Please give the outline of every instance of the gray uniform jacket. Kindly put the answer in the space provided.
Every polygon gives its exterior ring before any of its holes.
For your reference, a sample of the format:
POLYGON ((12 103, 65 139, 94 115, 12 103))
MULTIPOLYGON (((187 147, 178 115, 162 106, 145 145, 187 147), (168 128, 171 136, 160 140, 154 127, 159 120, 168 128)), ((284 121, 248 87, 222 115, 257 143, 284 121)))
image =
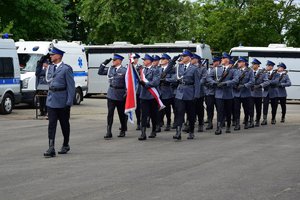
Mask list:
POLYGON ((74 97, 75 93, 75 83, 72 69, 69 65, 65 64, 62 61, 62 64, 56 68, 55 72, 54 69, 54 64, 50 65, 48 70, 47 79, 49 81, 49 90, 48 92, 46 105, 49 107, 54 108, 64 108, 68 106, 72 106, 73 104, 74 97))
POLYGON ((239 97, 244 98, 251 97, 251 88, 254 84, 254 77, 253 70, 247 67, 243 70, 236 69, 239 74, 239 80, 237 84, 234 88, 233 90, 234 94, 234 97, 239 97), (239 89, 238 86, 238 85, 242 85, 245 86, 239 89))
MULTIPOLYGON (((166 74, 165 78, 160 80, 159 88, 160 96, 161 99, 169 99, 174 98, 174 91, 172 87, 172 84, 175 84, 177 82, 176 77, 175 71, 173 70, 172 70, 167 74, 166 74)), ((165 70, 161 67, 159 67, 160 77, 163 72, 165 70)))
POLYGON ((198 71, 200 79, 200 89, 199 93, 200 91, 199 97, 204 97, 206 94, 206 90, 205 86, 207 74, 207 70, 206 67, 198 67, 198 71))
POLYGON ((140 99, 151 100, 149 99, 154 99, 154 98, 148 90, 148 88, 149 88, 153 87, 157 89, 159 85, 160 81, 160 73, 158 69, 152 66, 150 68, 146 68, 146 66, 142 71, 143 74, 144 72, 145 78, 150 82, 146 83, 145 87, 143 86, 141 86, 140 99))
POLYGON ((287 97, 286 87, 287 87, 291 86, 291 82, 289 77, 286 73, 282 73, 284 74, 281 74, 279 80, 278 93, 278 97, 287 97))
MULTIPOLYGON (((263 71, 265 70, 257 70, 257 72, 253 72, 254 74, 254 85, 259 85, 265 82, 266 82, 270 81, 268 79, 268 75, 263 71)), ((251 92, 251 96, 254 97, 260 97, 264 96, 262 94, 262 88, 256 88, 252 87, 251 92)))
POLYGON ((224 72, 224 67, 222 66, 217 66, 219 67, 215 67, 210 73, 207 79, 208 83, 211 85, 217 86, 216 85, 222 77, 225 77, 222 82, 226 83, 226 86, 220 87, 216 87, 215 92, 215 98, 224 99, 232 99, 234 98, 233 93, 233 86, 237 84, 239 78, 237 70, 232 68, 227 68, 224 72))
POLYGON ((122 66, 117 70, 115 67, 111 67, 107 72, 106 71, 104 66, 100 66, 98 74, 103 75, 106 73, 108 73, 109 83, 109 87, 107 93, 107 98, 114 100, 121 101, 125 101, 126 88, 125 81, 125 75, 127 70, 128 69, 122 66))
POLYGON ((214 86, 211 84, 209 84, 208 79, 209 76, 211 71, 215 68, 211 67, 209 67, 207 70, 207 75, 205 81, 204 89, 205 91, 205 95, 207 96, 211 96, 211 95, 215 96, 215 86, 214 86))
POLYGON ((267 74, 269 81, 267 81, 261 84, 261 85, 264 89, 263 93, 263 97, 267 97, 269 94, 269 98, 274 98, 278 97, 278 87, 280 75, 274 71, 270 74, 267 73, 267 74))
POLYGON ((190 64, 189 67, 188 66, 184 72, 184 65, 182 64, 181 63, 178 67, 178 74, 179 78, 180 78, 178 87, 177 87, 175 99, 186 100, 193 100, 200 97, 200 78, 199 74, 198 69, 199 68, 194 65, 190 64))

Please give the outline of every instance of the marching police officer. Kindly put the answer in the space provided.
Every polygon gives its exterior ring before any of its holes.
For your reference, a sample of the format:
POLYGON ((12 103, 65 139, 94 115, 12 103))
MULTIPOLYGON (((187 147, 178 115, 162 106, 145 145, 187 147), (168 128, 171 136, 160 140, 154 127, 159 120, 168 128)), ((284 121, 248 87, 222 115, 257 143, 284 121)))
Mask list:
POLYGON ((160 57, 158 55, 154 55, 152 56, 153 58, 152 66, 156 68, 158 68, 160 65, 159 66, 160 62, 159 64, 160 60, 160 57))
POLYGON ((44 154, 45 157, 52 157, 56 156, 55 147, 55 137, 57 124, 57 120, 59 120, 61 127, 64 139, 63 144, 58 154, 66 154, 70 149, 69 143, 70 129, 69 119, 70 117, 70 108, 73 104, 74 97, 75 93, 75 83, 73 75, 73 71, 70 66, 62 62, 62 57, 65 52, 55 47, 50 50, 50 56, 52 63, 49 67, 48 72, 46 75, 46 80, 49 85, 49 89, 46 102, 48 114, 49 122, 48 128, 49 148, 44 154))
POLYGON ((156 132, 155 132, 157 120, 158 104, 155 99, 153 95, 147 90, 152 87, 154 87, 155 88, 159 86, 160 80, 160 74, 159 70, 152 66, 153 59, 154 58, 147 54, 146 53, 143 59, 144 61, 144 68, 140 70, 140 74, 141 80, 140 84, 142 85, 140 94, 141 108, 141 117, 142 119, 141 136, 137 139, 142 140, 146 140, 147 138, 146 132, 147 122, 147 118, 150 117, 152 122, 152 131, 150 135, 149 134, 149 138, 155 138, 156 136, 156 132), (143 75, 147 81, 146 81, 142 79, 143 75))
POLYGON ((217 111, 217 129, 215 132, 216 136, 222 134, 222 124, 226 116, 227 123, 226 132, 229 133, 230 131, 231 122, 231 118, 233 102, 233 86, 238 83, 238 74, 236 70, 229 66, 229 64, 231 57, 228 53, 223 53, 222 58, 222 65, 215 68, 211 71, 207 79, 208 83, 216 87, 215 94, 216 105, 217 111))
MULTIPOLYGON (((139 84, 136 92, 136 108, 135 112, 137 121, 137 126, 136 130, 141 130, 140 126, 141 124, 141 113, 140 104, 140 100, 139 96, 140 96, 141 87, 139 84)), ((135 67, 136 71, 139 72, 142 67, 142 65, 138 64, 138 63, 140 56, 139 54, 135 53, 133 56, 133 67, 135 67)))
MULTIPOLYGON (((242 104, 244 112, 245 120, 245 124, 244 128, 247 129, 249 128, 248 121, 249 123, 250 108, 250 104, 249 104, 251 97, 251 87, 253 86, 254 82, 253 70, 248 67, 246 67, 246 63, 249 61, 245 58, 241 57, 238 60, 238 66, 239 76, 237 85, 235 86, 233 90, 234 94, 234 107, 235 117, 234 122, 235 120, 235 126, 234 130, 240 130, 240 114, 241 104, 242 104)), ((253 125, 253 120, 252 123, 253 125)))
POLYGON ((253 73, 254 77, 254 85, 251 90, 251 95, 252 97, 250 103, 251 110, 250 113, 250 126, 252 126, 252 124, 254 117, 254 108, 255 110, 256 116, 255 121, 255 125, 257 128, 260 124, 261 115, 262 105, 262 89, 260 86, 263 82, 267 82, 268 81, 268 77, 266 73, 264 73, 265 71, 265 69, 259 69, 261 63, 259 60, 255 59, 253 59, 252 64, 253 73))
POLYGON ((269 101, 271 101, 272 113, 271 125, 276 123, 276 121, 275 117, 278 104, 278 87, 280 75, 277 72, 277 70, 273 70, 275 63, 269 60, 268 59, 266 66, 266 71, 269 80, 259 85, 264 88, 263 95, 263 120, 261 124, 262 125, 267 125, 267 117, 268 113, 269 101))
POLYGON ((286 108, 286 99, 287 95, 286 88, 287 87, 291 86, 291 82, 286 70, 286 65, 283 63, 279 63, 277 72, 278 72, 279 76, 280 75, 278 87, 278 97, 281 107, 282 110, 281 123, 283 123, 285 122, 286 108))
POLYGON ((196 66, 198 67, 197 71, 198 70, 200 81, 200 88, 199 93, 200 91, 199 98, 196 98, 195 101, 196 117, 198 117, 198 132, 203 132, 204 130, 204 102, 205 90, 204 85, 206 81, 207 71, 206 67, 202 65, 200 56, 196 54, 193 54, 191 62, 191 64, 196 66))
POLYGON ((219 66, 221 61, 221 58, 219 57, 214 57, 213 60, 213 64, 207 69, 207 73, 205 85, 206 85, 205 90, 205 101, 207 113, 208 124, 206 128, 206 130, 214 129, 213 128, 214 108, 215 104, 215 87, 207 82, 208 76, 214 68, 219 66))
MULTIPOLYGON (((166 115, 167 121, 166 127, 165 127, 164 131, 170 131, 171 127, 171 106, 174 102, 174 98, 173 89, 171 85, 177 81, 176 78, 175 70, 171 70, 170 72, 166 73, 166 70, 169 64, 169 62, 171 58, 168 54, 164 53, 161 57, 160 64, 160 68, 159 68, 161 76, 160 77, 160 81, 159 90, 161 95, 160 97, 163 103, 166 106, 163 110, 159 111, 159 122, 163 122, 164 115, 166 115)), ((156 131, 160 132, 160 125, 158 122, 157 127, 158 127, 156 131)))
POLYGON ((122 62, 124 58, 124 57, 118 54, 114 54, 113 59, 113 65, 109 68, 107 72, 106 72, 105 68, 106 64, 108 64, 111 59, 107 59, 104 63, 100 65, 98 73, 99 75, 103 75, 107 74, 108 75, 109 83, 109 87, 107 93, 107 104, 108 108, 107 123, 107 132, 105 136, 103 137, 106 139, 111 139, 112 137, 112 130, 111 132, 113 121, 115 107, 117 109, 121 126, 120 135, 119 133, 118 137, 125 137, 125 133, 127 129, 127 123, 126 116, 124 112, 125 108, 125 99, 126 91, 125 80, 126 68, 122 66, 122 62))
POLYGON ((173 137, 173 139, 181 140, 181 131, 182 125, 184 121, 184 117, 185 111, 187 114, 187 118, 189 121, 189 135, 187 139, 193 139, 194 137, 195 110, 195 98, 199 98, 200 92, 200 79, 198 70, 197 66, 191 64, 191 59, 193 55, 190 51, 184 50, 181 56, 182 56, 181 64, 178 65, 176 74, 178 79, 179 83, 176 93, 175 99, 176 111, 176 123, 177 127, 176 129, 176 133, 173 137))

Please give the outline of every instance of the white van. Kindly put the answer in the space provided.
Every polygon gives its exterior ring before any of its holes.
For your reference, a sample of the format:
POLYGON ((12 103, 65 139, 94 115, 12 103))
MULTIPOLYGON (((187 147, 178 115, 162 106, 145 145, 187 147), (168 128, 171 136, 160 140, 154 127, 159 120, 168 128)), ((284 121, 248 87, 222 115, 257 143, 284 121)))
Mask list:
POLYGON ((37 61, 41 59, 41 57, 48 54, 50 47, 54 46, 64 51, 63 62, 69 65, 73 68, 75 82, 76 92, 74 99, 74 104, 79 105, 83 99, 86 94, 87 88, 87 62, 84 47, 80 42, 73 42, 61 41, 53 40, 52 42, 46 41, 27 41, 21 40, 18 42, 16 42, 17 50, 21 69, 22 95, 22 102, 34 104, 34 97, 36 90, 36 78, 35 74, 37 63, 37 61))
POLYGON ((14 41, 11 39, 0 39, 0 104, 0 114, 7 114, 11 113, 13 108, 15 104, 19 103, 21 99, 20 84, 20 76, 19 63, 16 49, 14 41))
POLYGON ((232 48, 230 52, 232 56, 236 58, 242 56, 248 58, 250 63, 255 57, 262 63, 260 67, 265 67, 268 59, 276 63, 276 66, 281 62, 285 63, 287 67, 289 77, 291 80, 292 86, 286 88, 288 96, 286 97, 289 99, 296 100, 300 100, 300 81, 299 77, 300 73, 300 48, 287 47, 285 44, 271 44, 267 47, 247 47, 241 46, 232 48))
MULTIPOLYGON (((89 95, 103 93, 107 93, 108 84, 108 80, 106 75, 98 75, 98 71, 100 64, 108 58, 112 58, 114 53, 117 53, 125 57, 123 64, 125 67, 129 61, 129 55, 132 53, 138 53, 142 57, 147 53, 151 55, 156 54, 160 56, 163 53, 168 53, 171 57, 182 53, 183 49, 187 49, 194 53, 198 54, 203 58, 208 60, 208 63, 212 63, 212 55, 211 50, 209 45, 202 43, 193 43, 190 41, 177 41, 174 43, 159 43, 148 45, 140 44, 134 45, 127 42, 114 42, 113 44, 105 45, 95 45, 85 46, 86 51, 88 59, 88 71, 89 75, 88 84, 88 90, 87 94, 89 95)), ((143 64, 141 58, 138 64, 143 64)))

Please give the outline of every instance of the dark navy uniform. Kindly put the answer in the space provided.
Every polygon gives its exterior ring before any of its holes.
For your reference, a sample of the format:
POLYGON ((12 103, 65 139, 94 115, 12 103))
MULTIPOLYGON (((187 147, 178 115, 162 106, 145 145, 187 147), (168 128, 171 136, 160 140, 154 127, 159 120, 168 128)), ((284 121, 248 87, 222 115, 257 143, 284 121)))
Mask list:
MULTIPOLYGON (((289 77, 287 73, 287 71, 282 71, 284 72, 278 72, 280 76, 279 78, 278 91, 278 99, 280 103, 282 111, 281 120, 282 124, 283 123, 285 122, 286 108, 286 100, 287 96, 286 87, 287 87, 291 86, 291 82, 289 77)), ((286 65, 284 63, 280 63, 278 66, 278 67, 282 67, 285 70, 286 70, 286 65)))
MULTIPOLYGON (((262 121, 261 125, 266 125, 267 123, 267 119, 269 103, 271 100, 272 114, 272 124, 274 124, 276 123, 275 116, 277 111, 278 101, 278 87, 280 75, 278 74, 276 70, 271 71, 267 72, 266 72, 268 76, 269 81, 267 81, 261 84, 261 85, 264 89, 263 94, 263 123, 262 121)), ((268 61, 267 65, 269 65, 273 66, 276 64, 271 61, 268 61)))
MULTIPOLYGON (((175 98, 176 112, 176 126, 177 124, 176 135, 172 137, 175 139, 181 139, 181 128, 184 121, 184 116, 187 112, 187 118, 189 121, 189 134, 188 139, 193 139, 194 137, 195 110, 195 98, 199 98, 200 92, 200 78, 197 66, 188 63, 186 64, 181 64, 178 66, 177 73, 179 84, 177 89, 175 98)), ((191 58, 194 55, 188 51, 184 51, 182 55, 187 56, 191 58)))
MULTIPOLYGON (((119 118, 121 125, 121 129, 120 133, 118 137, 124 137, 127 130, 127 123, 126 116, 124 112, 125 108, 125 97, 126 93, 125 76, 127 70, 128 69, 120 65, 118 66, 112 66, 108 71, 109 87, 107 93, 107 104, 108 108, 107 123, 107 133, 105 137, 105 139, 109 139, 113 136, 111 131, 113 122, 114 112, 115 108, 117 108, 119 118)), ((105 65, 101 65, 98 72, 99 75, 104 75, 105 73, 104 71, 105 65)), ((118 59, 122 60, 124 59, 121 55, 115 54, 113 59, 118 59)))
POLYGON ((233 86, 237 84, 238 82, 238 74, 235 69, 231 68, 228 66, 218 66, 211 71, 207 79, 208 83, 216 87, 215 91, 215 95, 217 111, 217 129, 215 133, 217 135, 222 133, 222 131, 221 127, 226 115, 227 125, 227 129, 229 129, 231 124, 231 119, 233 100, 234 96, 233 95, 233 86))
POLYGON ((46 76, 46 80, 49 84, 49 89, 47 97, 46 105, 47 105, 49 123, 48 128, 49 148, 44 154, 45 157, 51 157, 55 156, 54 144, 56 132, 57 122, 59 120, 63 135, 64 139, 62 148, 58 153, 66 154, 70 149, 69 145, 70 129, 69 119, 70 117, 70 108, 73 104, 75 93, 75 83, 72 68, 68 65, 60 61, 64 53, 64 52, 54 47, 53 48, 50 53, 53 58, 57 57, 57 54, 61 56, 60 60, 49 66, 48 72, 46 76))

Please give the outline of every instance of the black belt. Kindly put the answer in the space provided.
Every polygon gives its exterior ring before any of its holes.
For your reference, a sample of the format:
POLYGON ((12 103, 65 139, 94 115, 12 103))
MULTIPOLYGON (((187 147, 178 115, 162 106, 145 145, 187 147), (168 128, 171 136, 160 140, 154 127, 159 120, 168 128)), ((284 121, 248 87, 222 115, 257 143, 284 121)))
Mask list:
POLYGON ((178 84, 183 85, 194 85, 194 83, 193 83, 179 82, 181 83, 178 84))
POLYGON ((111 85, 110 86, 111 88, 118 89, 125 89, 125 87, 119 87, 111 85))
POLYGON ((54 92, 59 91, 65 91, 66 89, 66 87, 62 88, 54 88, 50 87, 49 90, 54 92))

